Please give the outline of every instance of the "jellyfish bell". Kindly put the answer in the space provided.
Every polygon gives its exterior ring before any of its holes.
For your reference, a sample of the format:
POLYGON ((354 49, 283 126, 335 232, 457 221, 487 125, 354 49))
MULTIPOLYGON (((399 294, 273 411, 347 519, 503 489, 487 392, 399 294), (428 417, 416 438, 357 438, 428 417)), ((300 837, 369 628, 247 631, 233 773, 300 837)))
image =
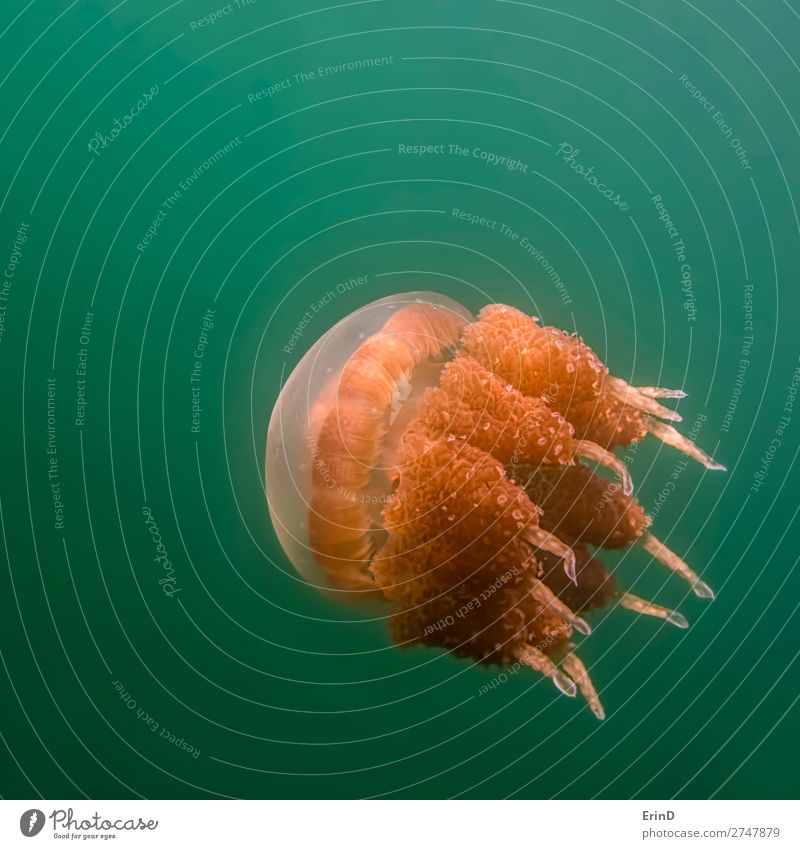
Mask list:
POLYGON ((464 325, 474 319, 467 309, 448 297, 427 291, 388 296, 359 308, 328 330, 305 354, 285 382, 271 416, 268 431, 265 469, 269 510, 278 539, 293 566, 310 584, 343 600, 359 602, 376 595, 375 581, 365 571, 382 534, 381 512, 392 490, 391 453, 425 388, 436 383, 442 365, 451 355, 464 325))
POLYGON ((658 400, 683 397, 682 391, 649 386, 635 387, 612 375, 586 343, 511 307, 492 303, 474 317, 457 302, 434 293, 416 292, 382 299, 359 309, 332 328, 303 357, 283 387, 268 427, 266 478, 269 509, 280 543, 295 568, 314 586, 341 599, 391 602, 390 630, 398 645, 429 644, 484 663, 523 663, 548 677, 567 696, 580 691, 597 717, 606 715, 588 672, 574 651, 573 636, 591 633, 583 614, 614 599, 621 608, 662 619, 682 629, 689 624, 681 614, 622 591, 595 555, 599 549, 638 546, 689 583, 698 597, 713 598, 713 592, 685 562, 650 533, 649 520, 635 498, 628 469, 612 450, 652 434, 713 470, 723 468, 670 424, 681 417, 658 400))

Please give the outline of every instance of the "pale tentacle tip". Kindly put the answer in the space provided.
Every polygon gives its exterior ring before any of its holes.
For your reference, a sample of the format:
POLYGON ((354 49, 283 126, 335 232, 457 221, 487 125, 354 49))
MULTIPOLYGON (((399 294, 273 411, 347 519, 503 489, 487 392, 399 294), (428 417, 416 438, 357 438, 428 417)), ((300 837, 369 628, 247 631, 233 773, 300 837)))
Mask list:
POLYGON ((635 387, 639 393, 650 398, 659 398, 682 399, 687 397, 687 393, 679 389, 670 389, 658 387, 646 386, 641 387, 635 387))
POLYGON ((553 534, 538 528, 533 528, 526 534, 525 539, 531 545, 544 550, 562 559, 565 572, 570 580, 577 586, 576 556, 573 550, 553 534))
POLYGON ((604 709, 602 705, 599 701, 595 704, 591 704, 590 707, 595 716, 601 721, 605 720, 606 714, 604 709))
POLYGON ((669 623, 681 629, 686 629, 689 627, 689 623, 685 616, 676 611, 670 611, 664 619, 669 623))
POLYGON ((632 496, 634 489, 633 481, 630 473, 626 470, 624 474, 621 475, 621 480, 623 492, 628 497, 632 496))
POLYGON ((572 583, 576 586, 578 585, 577 574, 576 560, 574 552, 570 548, 569 552, 564 555, 563 560, 565 573, 572 583))
POLYGON ((575 682, 568 676, 556 667, 551 674, 551 679, 556 687, 565 695, 572 698, 576 696, 577 692, 577 688, 575 682))
POLYGON ((715 599, 715 593, 709 585, 702 580, 698 580, 693 584, 692 589, 695 595, 700 598, 711 600, 715 599))
POLYGON ((587 621, 580 617, 575 617, 571 623, 572 625, 577 631, 587 637, 592 631, 591 627, 587 621))
POLYGON ((624 461, 617 457, 610 451, 591 441, 579 439, 576 443, 576 455, 598 463, 611 471, 617 476, 624 492, 629 497, 633 491, 633 482, 628 469, 624 461))

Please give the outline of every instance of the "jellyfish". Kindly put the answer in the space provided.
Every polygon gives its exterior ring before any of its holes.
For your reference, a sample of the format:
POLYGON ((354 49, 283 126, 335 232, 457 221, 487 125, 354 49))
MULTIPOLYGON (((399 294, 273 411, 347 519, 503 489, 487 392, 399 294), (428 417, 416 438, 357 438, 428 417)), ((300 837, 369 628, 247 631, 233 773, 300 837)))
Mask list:
POLYGON ((549 678, 568 697, 580 692, 598 719, 605 715, 597 690, 576 651, 576 642, 592 632, 586 617, 592 610, 611 604, 685 628, 689 624, 682 614, 623 590, 598 557, 600 550, 638 548, 686 581, 698 597, 711 599, 714 593, 695 571, 650 531, 650 521, 635 497, 627 465, 614 451, 651 435, 713 470, 725 469, 673 426, 681 417, 661 401, 685 396, 683 391, 633 385, 611 375, 598 356, 577 336, 549 326, 511 306, 490 303, 475 316, 458 303, 437 293, 414 292, 373 301, 342 320, 313 344, 285 382, 268 424, 266 482, 269 512, 278 538, 293 567, 314 586, 340 600, 385 604, 392 639, 403 648, 425 643, 482 664, 524 665, 549 678))

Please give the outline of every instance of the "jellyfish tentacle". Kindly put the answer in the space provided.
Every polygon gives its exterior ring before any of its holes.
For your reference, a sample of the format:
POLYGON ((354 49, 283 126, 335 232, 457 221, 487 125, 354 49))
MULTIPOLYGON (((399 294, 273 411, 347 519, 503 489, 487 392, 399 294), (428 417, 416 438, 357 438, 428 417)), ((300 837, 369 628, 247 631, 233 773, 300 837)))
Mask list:
POLYGON ((564 465, 583 457, 607 468, 618 477, 625 493, 631 495, 633 486, 627 467, 622 460, 596 443, 589 440, 574 439, 574 428, 558 411, 552 408, 546 397, 530 397, 508 384, 472 357, 464 354, 443 369, 439 390, 431 390, 426 397, 423 406, 429 428, 433 431, 458 435, 491 454, 505 464, 564 465))
POLYGON ((665 566, 677 574, 690 584, 695 595, 701 598, 711 599, 715 597, 713 590, 676 554, 652 534, 648 533, 641 537, 640 543, 643 548, 665 566))
POLYGON ((569 652, 562 661, 562 666, 577 686, 590 708, 597 718, 601 720, 605 719, 605 711, 595 688, 584 664, 576 654, 569 652))
POLYGON ((617 484, 596 474, 583 462, 557 469, 545 466, 534 469, 524 482, 525 489, 532 501, 544 511, 539 523, 547 530, 557 531, 572 542, 586 543, 603 548, 622 548, 636 542, 649 524, 647 517, 635 498, 625 494, 617 484))
POLYGON ((623 460, 594 442, 587 440, 576 440, 575 445, 575 454, 580 457, 597 463, 607 468, 615 474, 621 483, 624 494, 630 496, 633 492, 633 482, 628 469, 623 460))
POLYGON ((540 650, 532 646, 523 646, 518 651, 517 657, 521 662, 539 672, 546 677, 550 678, 558 689, 567 696, 573 697, 577 694, 576 682, 556 666, 554 662, 540 650))
POLYGON ((677 412, 666 407, 656 401, 654 397, 643 394, 636 388, 620 378, 609 376, 606 380, 606 387, 610 395, 620 401, 636 409, 662 419, 679 422, 683 420, 677 412))
POLYGON ((688 621, 682 614, 677 611, 655 604, 630 593, 623 593, 619 599, 619 605, 634 612, 663 619, 669 623, 679 628, 684 629, 689 627, 688 621))
POLYGON ((635 386, 634 389, 640 394, 650 398, 658 398, 681 399, 687 397, 687 393, 679 389, 671 389, 655 386, 635 386))
POLYGON ((480 311, 476 322, 467 326, 461 336, 463 349, 505 380, 530 397, 550 396, 553 407, 563 414, 575 403, 596 398, 607 370, 595 353, 580 339, 557 328, 540 326, 537 319, 504 305, 490 305, 480 311))
POLYGON ((505 464, 515 464, 520 462, 561 464, 570 462, 574 430, 561 414, 552 409, 545 398, 526 395, 468 353, 462 353, 442 368, 438 386, 427 391, 423 397, 420 407, 422 423, 428 432, 458 437, 487 452, 505 464))
POLYGON ((576 557, 573 550, 555 535, 537 526, 529 526, 524 533, 525 540, 531 545, 560 557, 563 561, 565 572, 573 584, 577 585, 576 557))
POLYGON ((535 579, 531 592, 534 597, 541 603, 544 608, 550 608, 553 612, 583 635, 588 635, 592 632, 589 624, 553 593, 551 589, 539 579, 535 579))
POLYGON ((697 461, 710 470, 719 471, 727 471, 726 467, 715 460, 696 445, 692 440, 681 434, 673 427, 652 419, 645 419, 644 424, 646 431, 652 434, 664 443, 676 448, 688 456, 697 461))
POLYGON ((647 435, 643 423, 644 413, 607 393, 589 401, 571 405, 565 415, 580 438, 587 439, 602 445, 610 450, 618 446, 627 446, 647 435))

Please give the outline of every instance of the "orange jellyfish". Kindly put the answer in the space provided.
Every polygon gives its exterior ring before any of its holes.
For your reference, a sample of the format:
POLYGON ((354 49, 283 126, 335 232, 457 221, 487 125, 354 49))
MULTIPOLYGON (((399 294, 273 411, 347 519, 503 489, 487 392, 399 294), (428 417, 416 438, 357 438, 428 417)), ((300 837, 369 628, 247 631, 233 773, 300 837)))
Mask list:
POLYGON ((583 341, 506 305, 488 305, 475 317, 454 300, 432 293, 416 292, 385 298, 361 308, 331 329, 307 352, 284 385, 270 421, 266 457, 267 500, 276 533, 290 561, 309 582, 343 599, 376 598, 389 604, 391 634, 399 645, 429 644, 482 663, 524 664, 548 677, 568 696, 580 691, 599 719, 605 713, 589 674, 575 651, 574 634, 589 635, 586 611, 611 603, 687 628, 683 615, 621 590, 593 552, 637 545, 687 581, 697 596, 713 599, 713 592, 688 565, 650 532, 648 519, 635 497, 626 464, 612 451, 651 434, 712 469, 724 469, 668 423, 681 418, 658 399, 683 397, 680 391, 633 385, 613 376, 583 341))

